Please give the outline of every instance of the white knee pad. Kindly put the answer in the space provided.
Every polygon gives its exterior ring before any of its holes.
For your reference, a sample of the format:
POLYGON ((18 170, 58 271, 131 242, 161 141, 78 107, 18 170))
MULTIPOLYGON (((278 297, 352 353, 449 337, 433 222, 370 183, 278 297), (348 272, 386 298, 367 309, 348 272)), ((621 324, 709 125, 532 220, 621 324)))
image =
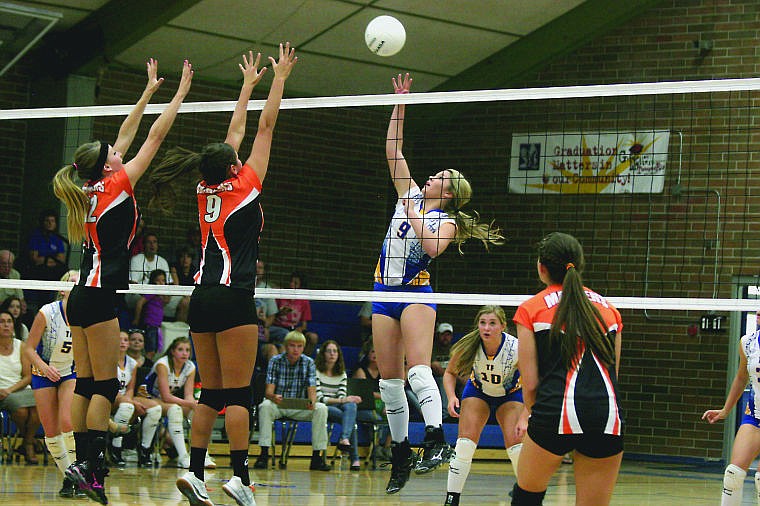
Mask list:
POLYGON ((381 397, 386 406, 386 410, 394 410, 401 406, 405 407, 407 402, 404 390, 404 381, 400 379, 381 379, 379 382, 379 388, 381 395, 381 397))
POLYGON ((729 464, 725 470, 723 484, 723 496, 726 498, 738 498, 738 502, 735 504, 740 504, 743 488, 743 483, 746 476, 746 471, 739 467, 733 464, 729 464))
POLYGON ((471 462, 477 447, 477 444, 473 441, 467 438, 458 438, 456 443, 455 452, 455 458, 463 462, 471 462))
POLYGON ((170 406, 167 410, 167 414, 168 428, 171 434, 183 434, 183 415, 182 408, 176 404, 170 406))
POLYGON ((438 387, 433 376, 431 368, 426 365, 417 365, 409 369, 408 374, 408 380, 412 389, 421 401, 425 393, 433 392, 437 395, 439 395, 438 387))
POLYGON ((142 446, 145 448, 149 448, 161 419, 162 409, 160 405, 157 405, 147 409, 142 421, 142 429, 141 433, 142 441, 142 446))
POLYGON ((132 418, 135 410, 135 406, 131 403, 127 402, 121 402, 116 412, 113 417, 115 422, 122 424, 128 424, 132 418))
POLYGON ((160 420, 162 410, 160 405, 156 405, 147 409, 145 414, 143 418, 143 424, 147 421, 157 424, 160 420))
POLYGON ((519 456, 522 448, 523 443, 517 443, 507 449, 508 456, 511 462, 514 472, 517 477, 519 456))
POLYGON ((754 477, 756 496, 757 504, 760 505, 760 471, 759 471, 757 472, 756 472, 754 477))

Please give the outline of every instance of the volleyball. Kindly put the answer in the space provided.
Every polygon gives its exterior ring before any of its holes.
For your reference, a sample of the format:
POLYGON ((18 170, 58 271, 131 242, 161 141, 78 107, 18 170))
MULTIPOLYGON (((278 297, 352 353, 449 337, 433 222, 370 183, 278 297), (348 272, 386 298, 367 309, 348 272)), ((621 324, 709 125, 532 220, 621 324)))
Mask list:
POLYGON ((406 35, 405 29, 401 22, 392 16, 384 15, 375 18, 369 22, 365 30, 365 41, 367 46, 371 52, 384 57, 395 55, 402 49, 405 43, 406 35))

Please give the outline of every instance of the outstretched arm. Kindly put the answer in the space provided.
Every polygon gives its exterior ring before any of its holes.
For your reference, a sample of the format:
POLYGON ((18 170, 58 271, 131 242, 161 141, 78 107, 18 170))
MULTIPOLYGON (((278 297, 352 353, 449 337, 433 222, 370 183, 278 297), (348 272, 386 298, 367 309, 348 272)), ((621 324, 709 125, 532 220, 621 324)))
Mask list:
MULTIPOLYGON (((405 116, 405 105, 399 104, 394 107, 387 131, 386 142, 386 157, 388 162, 391 178, 398 195, 400 197, 407 193, 410 188, 417 185, 412 179, 407 163, 402 153, 403 137, 403 128, 405 116)), ((392 78, 395 94, 406 94, 410 92, 412 81, 408 73, 402 77, 400 73, 397 78, 392 78)))
POLYGON ((157 91, 164 80, 163 78, 157 78, 157 69, 158 61, 152 58, 147 61, 147 67, 148 81, 145 89, 135 106, 121 125, 116 142, 113 146, 115 150, 123 154, 127 152, 133 141, 140 123, 146 106, 149 102, 153 94, 157 91))
POLYGON ((749 380, 749 374, 747 368, 747 358, 743 349, 740 348, 739 357, 740 355, 740 361, 736 376, 733 381, 725 402, 723 408, 718 410, 709 410, 705 411, 701 418, 712 424, 717 422, 726 418, 730 412, 735 407, 741 396, 749 380))
POLYGON ((192 65, 185 59, 182 77, 175 96, 166 108, 156 120, 150 130, 148 136, 135 157, 123 167, 133 188, 147 169, 172 125, 175 119, 180 106, 189 91, 193 75, 192 65))
POLYGON ((247 57, 243 55, 244 64, 239 64, 239 67, 243 74, 244 81, 243 82, 237 104, 232 116, 225 141, 228 144, 237 152, 244 136, 246 127, 247 111, 247 106, 253 90, 255 86, 261 79, 267 68, 262 68, 260 72, 257 71, 261 55, 259 52, 254 60, 252 50, 247 57))
POLYGON ((253 145, 252 151, 246 163, 253 168, 262 183, 266 175, 270 153, 273 131, 278 115, 285 83, 297 61, 295 54, 295 49, 290 47, 290 43, 286 42, 284 48, 281 42, 278 62, 269 57, 275 75, 267 100, 259 118, 258 129, 253 145))

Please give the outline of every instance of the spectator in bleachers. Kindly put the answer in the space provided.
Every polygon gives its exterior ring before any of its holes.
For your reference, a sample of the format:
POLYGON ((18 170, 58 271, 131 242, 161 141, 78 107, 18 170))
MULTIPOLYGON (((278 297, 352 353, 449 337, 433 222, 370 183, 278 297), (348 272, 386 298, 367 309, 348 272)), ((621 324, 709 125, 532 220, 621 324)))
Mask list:
POLYGON ((358 455, 358 444, 357 435, 354 429, 357 418, 357 404, 362 402, 361 397, 347 394, 347 388, 348 380, 341 348, 334 340, 327 340, 320 346, 315 359, 317 381, 316 381, 317 401, 326 405, 328 409, 328 421, 341 423, 341 435, 337 446, 343 452, 349 453, 351 460, 350 470, 359 471, 361 467, 358 455), (353 443, 349 438, 353 439, 353 443))
MULTIPOLYGON (((179 251, 176 262, 172 264, 170 273, 172 279, 177 280, 177 284, 184 286, 194 286, 195 282, 194 277, 197 271, 194 259, 194 251, 186 247, 179 251)), ((187 322, 190 296, 181 296, 175 314, 175 321, 187 322)))
POLYGON ((182 248, 191 252, 193 257, 192 267, 194 272, 199 269, 201 254, 202 252, 200 228, 197 222, 187 229, 185 239, 185 243, 182 248))
MULTIPOLYGON (((360 420, 375 418, 379 421, 385 418, 385 407, 380 395, 379 388, 380 373, 376 359, 376 353, 374 347, 372 336, 365 340, 362 349, 362 357, 359 363, 357 370, 353 373, 352 378, 359 379, 367 379, 375 381, 375 392, 374 396, 376 409, 373 415, 369 413, 364 413, 360 410, 358 416, 360 420)), ((390 461, 391 455, 390 449, 391 443, 390 433, 387 425, 384 425, 381 429, 378 437, 382 444, 375 448, 376 458, 383 460, 390 461)))
MULTIPOLYGON (((307 356, 312 354, 318 342, 318 336, 316 333, 307 331, 307 323, 312 319, 311 314, 311 309, 309 301, 304 299, 277 299, 278 310, 273 323, 269 330, 270 342, 280 347, 286 334, 291 331, 295 330, 303 334, 306 339, 306 343, 304 352, 307 356)), ((290 289, 297 289, 306 288, 306 280, 304 275, 299 272, 295 271, 291 274, 290 289)))
POLYGON ((372 332, 372 324, 371 320, 372 314, 372 301, 366 301, 361 307, 357 315, 359 319, 361 335, 362 342, 365 342, 370 336, 372 332))
MULTIPOLYGON (((169 264, 165 258, 158 254, 159 248, 159 241, 157 235, 152 232, 146 232, 144 236, 144 252, 134 256, 130 260, 130 273, 129 271, 130 282, 141 284, 148 284, 150 279, 150 274, 155 270, 163 270, 166 274, 166 284, 178 284, 177 280, 172 277, 169 264)), ((164 310, 164 316, 168 319, 174 319, 176 314, 177 307, 183 296, 172 296, 165 305, 164 310)), ((140 294, 127 294, 125 299, 128 307, 133 310, 140 298, 140 294)))
POLYGON ((332 467, 327 465, 321 452, 327 449, 327 422, 328 410, 326 405, 316 400, 316 369, 313 359, 303 354, 306 341, 305 335, 298 331, 291 331, 283 338, 286 352, 278 355, 271 359, 268 365, 264 400, 259 406, 259 444, 262 450, 254 465, 255 469, 266 469, 268 465, 269 449, 272 443, 272 427, 275 419, 285 417, 312 422, 312 454, 310 470, 329 471, 332 467), (279 409, 284 398, 306 398, 310 401, 308 409, 279 409))
MULTIPOLYGON (((0 279, 21 279, 20 273, 14 268, 15 256, 10 250, 0 250, 0 279)), ((0 303, 4 302, 8 297, 13 296, 17 297, 23 301, 24 299, 24 292, 19 288, 4 288, 0 287, 0 303)))
POLYGON ((14 337, 22 341, 26 341, 28 337, 29 331, 26 325, 22 321, 23 301, 14 295, 10 297, 6 298, 0 306, 0 310, 8 311, 14 317, 14 337))
POLYGON ((145 337, 142 329, 134 328, 128 330, 129 345, 126 354, 136 361, 136 367, 153 367, 153 361, 145 356, 145 337))
MULTIPOLYGON (((40 215, 39 226, 33 230, 29 237, 27 247, 29 255, 30 267, 35 268, 42 268, 42 271, 59 266, 64 265, 66 254, 66 247, 64 238, 57 231, 57 216, 55 212, 51 210, 46 210, 40 215)), ((36 279, 51 279, 50 277, 42 277, 36 279)), ((60 279, 60 275, 52 279, 60 279)))
POLYGON ((13 337, 14 317, 6 310, 0 310, 0 408, 8 411, 20 434, 23 438, 23 447, 16 450, 24 455, 27 464, 37 464, 35 441, 35 435, 40 426, 40 421, 31 387, 31 368, 29 359, 21 352, 23 343, 13 337))
MULTIPOLYGON (((164 317, 164 309, 170 298, 169 296, 150 294, 144 294, 136 301, 133 325, 138 326, 144 330, 145 344, 145 353, 146 357, 152 360, 157 351, 163 350, 163 340, 161 331, 161 327, 164 317)), ((166 272, 157 268, 149 274, 149 284, 158 285, 166 285, 166 272)))
POLYGON ((146 225, 145 220, 141 217, 138 222, 135 233, 135 235, 130 247, 130 257, 133 257, 144 252, 144 234, 146 225))
MULTIPOLYGON (((453 332, 453 326, 449 323, 441 323, 437 326, 435 334, 432 353, 431 368, 432 372, 441 394, 444 419, 448 414, 447 406, 448 404, 448 399, 443 382, 443 377, 449 361, 449 355, 452 345, 454 335, 453 332)), ((465 380, 457 377, 456 392, 461 393, 465 380)))
POLYGON ((108 456, 114 466, 121 467, 127 465, 122 456, 122 434, 128 430, 130 424, 138 417, 142 417, 141 432, 141 442, 138 446, 138 467, 152 467, 151 446, 155 433, 159 425, 162 412, 161 406, 153 399, 141 396, 135 397, 134 395, 138 365, 136 361, 127 354, 130 344, 130 338, 127 332, 121 330, 120 336, 119 361, 117 371, 117 379, 119 383, 119 391, 113 405, 112 412, 117 432, 108 448, 108 456))
MULTIPOLYGON (((271 358, 279 352, 277 346, 270 341, 270 328, 278 312, 278 308, 275 299, 255 296, 255 301, 257 313, 260 323, 258 327, 259 335, 259 348, 257 356, 257 361, 260 366, 265 368, 271 358)), ((274 288, 266 279, 265 265, 263 261, 257 259, 256 268, 256 285, 257 293, 259 288, 274 288)))

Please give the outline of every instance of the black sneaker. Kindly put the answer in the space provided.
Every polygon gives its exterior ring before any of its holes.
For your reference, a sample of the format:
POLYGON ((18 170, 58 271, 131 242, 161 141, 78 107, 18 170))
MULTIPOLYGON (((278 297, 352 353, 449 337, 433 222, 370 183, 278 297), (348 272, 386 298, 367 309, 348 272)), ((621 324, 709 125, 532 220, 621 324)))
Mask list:
POLYGON ((449 461, 454 451, 452 447, 445 441, 442 427, 438 427, 426 426, 425 431, 426 431, 425 438, 422 444, 423 453, 421 458, 414 468, 416 474, 422 474, 430 472, 438 468, 444 463, 449 461))
POLYGON ((137 454, 138 452, 138 467, 152 468, 153 466, 152 448, 145 448, 138 444, 137 454))
POLYGON ((109 470, 103 466, 98 466, 94 469, 91 469, 88 463, 74 462, 65 472, 67 478, 76 483, 80 491, 82 491, 91 499, 102 504, 108 504, 108 500, 105 494, 104 487, 104 483, 105 477, 109 475, 109 470))
MULTIPOLYGON (((402 443, 392 442, 391 449, 392 458, 391 459, 391 475, 386 488, 386 494, 393 494, 399 492, 404 486, 410 477, 411 471, 416 462, 416 455, 412 450, 407 438, 402 443)), ((384 467, 389 464, 383 464, 384 467)))
POLYGON ((126 462, 122 456, 122 448, 109 445, 107 454, 109 462, 114 466, 122 468, 126 466, 126 462))
POLYGON ((268 455, 260 454, 257 458, 253 466, 254 469, 267 469, 269 466, 269 457, 268 455))
POLYGON ((74 498, 76 494, 77 488, 75 484, 72 480, 67 477, 66 476, 63 480, 62 488, 60 490, 58 494, 60 498, 74 498))
POLYGON ((328 465, 325 461, 324 457, 320 456, 318 457, 312 457, 309 469, 311 470, 324 471, 331 471, 333 466, 328 465))

